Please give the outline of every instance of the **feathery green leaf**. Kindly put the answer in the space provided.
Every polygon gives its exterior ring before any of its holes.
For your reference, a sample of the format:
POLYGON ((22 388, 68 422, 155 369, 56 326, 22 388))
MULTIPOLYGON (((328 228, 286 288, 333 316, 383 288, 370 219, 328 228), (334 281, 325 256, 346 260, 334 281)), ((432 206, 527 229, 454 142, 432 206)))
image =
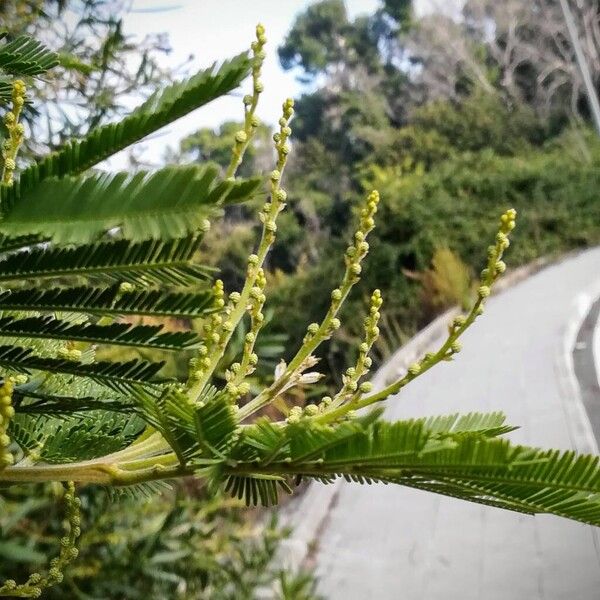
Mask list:
POLYGON ((0 349, 0 366, 20 372, 28 373, 33 370, 72 375, 79 377, 87 377, 94 381, 121 391, 127 389, 127 385, 148 382, 152 382, 164 363, 155 363, 146 361, 134 360, 123 362, 116 362, 102 361, 86 364, 58 358, 48 358, 35 355, 30 348, 2 345, 0 349))
POLYGON ((158 289, 140 290, 122 293, 118 283, 108 287, 93 287, 83 286, 71 288, 54 288, 50 289, 26 288, 0 291, 0 310, 23 311, 58 312, 62 311, 98 315, 133 315, 181 318, 195 318, 204 316, 214 310, 212 291, 206 290, 195 293, 191 292, 164 292, 158 289))
POLYGON ((90 323, 75 323, 58 319, 48 315, 35 317, 17 318, 9 316, 0 318, 0 337, 55 339, 125 346, 133 346, 139 348, 154 348, 164 350, 180 350, 195 347, 200 341, 196 334, 190 331, 172 331, 162 332, 163 325, 133 325, 129 323, 113 323, 105 325, 90 323))
POLYGON ((0 45, 0 69, 8 73, 15 75, 26 75, 31 76, 38 75, 45 72, 59 64, 58 55, 47 48, 41 43, 36 40, 25 35, 20 35, 13 40, 0 45))
POLYGON ((52 246, 48 247, 38 247, 11 255, 0 263, 0 281, 77 276, 102 279, 112 281, 180 286, 196 283, 199 278, 207 278, 210 272, 209 268, 194 264, 191 260, 200 242, 202 236, 191 236, 164 242, 152 240, 135 243, 125 240, 110 242, 103 242, 73 247, 52 246))
POLYGON ((121 121, 97 127, 82 139, 69 141, 64 147, 25 169, 13 187, 3 186, 0 191, 1 205, 9 204, 24 191, 33 187, 43 179, 81 173, 112 155, 194 110, 235 89, 248 74, 250 70, 250 62, 247 53, 243 53, 225 62, 218 68, 214 65, 181 82, 177 82, 156 93, 121 121))
POLYGON ((51 177, 23 193, 10 208, 5 206, 5 217, 0 223, 0 233, 12 236, 38 234, 60 243, 84 243, 96 240, 98 236, 110 229, 119 227, 123 236, 132 241, 181 237, 202 228, 203 221, 215 213, 215 208, 224 203, 245 201, 255 193, 261 182, 260 178, 236 181, 218 181, 218 170, 212 166, 166 167, 154 172, 141 171, 132 175, 127 172, 113 173, 96 173, 86 176, 51 177))

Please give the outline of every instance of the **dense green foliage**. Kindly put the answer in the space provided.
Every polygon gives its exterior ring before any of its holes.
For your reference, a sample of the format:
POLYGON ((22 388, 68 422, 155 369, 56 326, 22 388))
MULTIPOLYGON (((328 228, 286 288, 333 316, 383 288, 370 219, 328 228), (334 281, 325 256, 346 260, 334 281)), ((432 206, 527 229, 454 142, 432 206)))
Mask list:
MULTIPOLYGON (((475 274, 479 268, 478 258, 484 253, 492 230, 490 223, 499 206, 514 205, 521 215, 511 256, 511 266, 518 266, 541 256, 554 256, 566 251, 585 247, 600 242, 600 202, 597 191, 600 184, 600 143, 591 135, 586 141, 590 150, 590 159, 571 154, 571 140, 565 135, 542 149, 529 149, 513 156, 501 156, 490 150, 455 154, 453 158, 440 162, 430 171, 413 170, 400 176, 392 166, 375 170, 374 184, 382 191, 380 226, 373 233, 366 272, 360 285, 361 293, 354 304, 350 300, 346 314, 353 315, 374 283, 387 282, 388 297, 387 310, 398 317, 406 331, 412 331, 431 317, 427 303, 423 303, 421 280, 408 276, 412 272, 423 272, 428 269, 437 249, 448 246, 475 274)), ((323 306, 313 304, 322 280, 334 276, 341 269, 335 258, 335 251, 342 247, 342 241, 316 232, 318 253, 314 265, 306 266, 282 280, 276 293, 281 313, 286 315, 286 332, 293 339, 299 340, 303 334, 303 323, 293 317, 303 308, 316 318, 323 306)))

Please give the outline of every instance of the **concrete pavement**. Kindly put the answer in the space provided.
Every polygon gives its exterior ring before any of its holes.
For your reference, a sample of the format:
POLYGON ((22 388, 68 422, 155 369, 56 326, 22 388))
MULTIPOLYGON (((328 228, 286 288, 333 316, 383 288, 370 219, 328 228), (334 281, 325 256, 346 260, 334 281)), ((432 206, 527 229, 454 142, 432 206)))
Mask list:
MULTIPOLYGON (((306 510, 316 506, 323 516, 315 530, 311 556, 320 579, 320 591, 327 599, 428 600, 600 600, 600 535, 597 529, 551 516, 529 517, 395 486, 362 486, 340 483, 333 486, 313 485, 291 521, 307 521, 306 510)), ((585 452, 598 450, 574 376, 572 350, 585 315, 600 291, 600 248, 579 254, 546 269, 491 299, 485 314, 463 338, 463 350, 454 363, 443 363, 405 389, 399 397, 390 399, 387 417, 391 419, 456 412, 504 410, 510 422, 522 426, 510 436, 517 442, 544 447, 573 448, 585 452)), ((391 363, 378 376, 386 378, 398 367, 391 363)))

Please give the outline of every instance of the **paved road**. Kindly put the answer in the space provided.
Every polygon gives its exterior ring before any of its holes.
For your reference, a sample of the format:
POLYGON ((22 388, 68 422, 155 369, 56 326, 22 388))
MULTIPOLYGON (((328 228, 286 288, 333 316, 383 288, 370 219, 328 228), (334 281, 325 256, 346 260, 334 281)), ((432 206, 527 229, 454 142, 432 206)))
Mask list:
MULTIPOLYGON (((323 491, 322 502, 329 502, 330 509, 319 530, 314 556, 322 594, 330 600, 560 600, 600 600, 600 530, 551 516, 528 517, 390 485, 365 488, 343 483, 333 493, 323 491)), ((464 335, 463 351, 454 363, 441 364, 392 400, 387 416, 394 418, 472 410, 505 410, 510 421, 523 427, 511 435, 514 440, 531 445, 592 450, 596 442, 568 368, 581 320, 600 288, 600 249, 589 251, 548 268, 490 300, 485 317, 464 335)))

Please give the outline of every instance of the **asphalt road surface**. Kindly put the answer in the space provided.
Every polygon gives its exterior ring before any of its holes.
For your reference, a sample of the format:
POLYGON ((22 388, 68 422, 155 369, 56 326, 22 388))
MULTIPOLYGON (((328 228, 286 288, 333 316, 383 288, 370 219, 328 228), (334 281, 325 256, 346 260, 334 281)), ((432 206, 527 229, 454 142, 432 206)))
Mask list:
MULTIPOLYGON (((332 492, 320 485, 318 491, 329 507, 313 542, 312 556, 320 581, 320 591, 328 600, 559 600, 600 600, 600 530, 547 515, 531 517, 390 485, 362 486, 343 483, 332 492)), ((491 299, 485 314, 463 337, 463 350, 454 362, 437 366, 389 402, 388 418, 400 418, 456 412, 504 410, 510 422, 522 426, 510 436, 516 441, 530 445, 597 451, 593 430, 584 410, 586 405, 576 383, 573 356, 586 350, 592 336, 580 334, 584 321, 600 291, 600 249, 594 249, 547 268, 491 299)))

